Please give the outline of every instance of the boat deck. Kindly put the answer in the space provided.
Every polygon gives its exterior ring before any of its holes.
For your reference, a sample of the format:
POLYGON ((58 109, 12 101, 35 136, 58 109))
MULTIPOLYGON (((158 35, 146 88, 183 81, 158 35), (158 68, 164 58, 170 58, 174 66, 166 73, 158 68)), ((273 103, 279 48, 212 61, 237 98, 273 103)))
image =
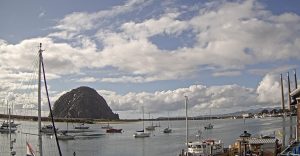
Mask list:
POLYGON ((299 141, 295 141, 297 142, 294 142, 285 149, 279 154, 282 156, 296 155, 300 155, 300 143, 299 141))

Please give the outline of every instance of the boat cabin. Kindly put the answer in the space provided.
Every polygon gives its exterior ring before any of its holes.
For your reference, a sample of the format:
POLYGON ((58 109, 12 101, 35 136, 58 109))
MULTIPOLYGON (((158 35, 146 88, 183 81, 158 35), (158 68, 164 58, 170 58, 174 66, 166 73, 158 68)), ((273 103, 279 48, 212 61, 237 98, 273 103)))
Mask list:
POLYGON ((188 153, 193 156, 203 156, 214 155, 219 154, 224 152, 223 145, 223 144, 220 140, 217 142, 214 140, 202 140, 204 141, 200 141, 190 142, 188 144, 188 153))

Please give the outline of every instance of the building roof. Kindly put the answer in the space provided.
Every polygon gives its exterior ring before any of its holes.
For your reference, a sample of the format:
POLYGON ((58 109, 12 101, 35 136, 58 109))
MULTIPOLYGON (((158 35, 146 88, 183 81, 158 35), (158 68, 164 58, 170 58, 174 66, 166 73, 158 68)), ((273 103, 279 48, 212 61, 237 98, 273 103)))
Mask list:
POLYGON ((276 143, 276 140, 278 139, 272 138, 265 139, 257 138, 252 138, 248 140, 249 142, 249 144, 271 144, 276 143))

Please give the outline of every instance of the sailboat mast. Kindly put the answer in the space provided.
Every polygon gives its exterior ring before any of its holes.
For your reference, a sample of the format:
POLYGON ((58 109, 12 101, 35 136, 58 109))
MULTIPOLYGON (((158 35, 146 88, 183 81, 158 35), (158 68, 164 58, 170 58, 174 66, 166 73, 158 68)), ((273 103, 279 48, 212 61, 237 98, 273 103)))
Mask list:
POLYGON ((43 156, 42 142, 41 125, 41 70, 42 54, 43 50, 41 49, 42 47, 42 43, 40 43, 39 56, 39 65, 38 82, 38 136, 39 150, 40 156, 43 156))
POLYGON ((295 89, 297 89, 297 82, 296 69, 294 69, 294 75, 295 85, 295 89))
POLYGON ((9 135, 10 147, 10 151, 11 153, 13 148, 12 145, 11 132, 11 118, 10 114, 11 116, 11 111, 9 107, 8 113, 9 117, 9 122, 8 120, 9 124, 9 135))
POLYGON ((170 123, 169 116, 169 111, 168 113, 168 129, 170 127, 170 123))
POLYGON ((144 107, 142 107, 143 119, 143 131, 145 131, 144 122, 144 107))
MULTIPOLYGON (((285 107, 284 96, 284 92, 283 83, 282 74, 280 74, 281 90, 281 102, 283 113, 282 117, 283 121, 282 124, 283 134, 285 134, 285 120, 286 114, 285 107)), ((282 135, 282 146, 285 147, 285 135, 282 135)))
POLYGON ((189 136, 188 129, 188 103, 187 105, 188 98, 189 97, 185 96, 185 109, 186 113, 185 111, 186 115, 186 142, 188 148, 188 134, 189 136))
MULTIPOLYGON (((7 104, 7 115, 9 112, 9 107, 8 100, 6 100, 7 104)), ((10 119, 8 118, 7 117, 7 122, 10 122, 8 120, 10 119)))

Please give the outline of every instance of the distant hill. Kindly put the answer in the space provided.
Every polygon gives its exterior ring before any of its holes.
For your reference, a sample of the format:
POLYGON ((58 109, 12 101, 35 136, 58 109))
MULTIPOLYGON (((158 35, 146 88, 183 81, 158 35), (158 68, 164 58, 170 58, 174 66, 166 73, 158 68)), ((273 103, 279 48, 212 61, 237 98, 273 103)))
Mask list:
MULTIPOLYGON (((269 111, 270 111, 274 109, 280 109, 280 107, 273 107, 271 108, 264 108, 252 109, 243 111, 239 111, 231 113, 223 114, 215 114, 210 117, 214 118, 218 118, 234 116, 241 116, 241 115, 246 113, 250 113, 254 114, 259 113, 263 110, 265 109, 269 111)), ((191 116, 188 118, 203 119, 209 119, 210 116, 208 115, 202 115, 200 116, 191 116)), ((179 119, 185 119, 185 117, 183 116, 179 116, 177 117, 171 117, 170 120, 179 119)), ((169 118, 167 117, 158 117, 157 119, 165 120, 169 118)))
POLYGON ((104 98, 100 95, 93 89, 89 87, 82 86, 82 87, 77 88, 70 91, 61 96, 58 100, 54 103, 53 112, 54 117, 63 118, 80 118, 101 119, 119 119, 119 115, 112 112, 111 108, 108 106, 104 98))
POLYGON ((260 113, 261 111, 266 109, 266 110, 270 111, 274 109, 280 109, 280 107, 274 107, 270 108, 264 108, 252 109, 244 111, 240 111, 232 113, 224 114, 220 116, 238 116, 246 113, 250 113, 255 114, 256 113, 260 113))

